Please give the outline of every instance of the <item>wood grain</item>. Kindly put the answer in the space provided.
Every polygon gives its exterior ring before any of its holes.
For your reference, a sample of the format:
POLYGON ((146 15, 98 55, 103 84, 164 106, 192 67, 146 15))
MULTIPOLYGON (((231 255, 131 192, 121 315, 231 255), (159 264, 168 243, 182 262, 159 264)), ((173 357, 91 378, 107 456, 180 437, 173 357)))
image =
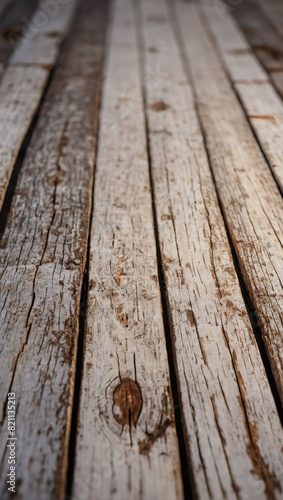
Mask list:
POLYGON ((263 338, 281 399, 283 402, 282 337, 283 330, 282 325, 282 252, 283 230, 282 225, 283 201, 275 182, 246 120, 244 113, 230 84, 196 10, 195 4, 186 7, 181 3, 177 3, 180 24, 184 42, 190 65, 201 119, 212 168, 223 212, 238 259, 245 283, 257 312, 262 331, 263 338))
POLYGON ((1 468, 0 495, 3 500, 8 498, 6 481, 7 463, 7 416, 5 404, 8 391, 16 394, 17 416, 17 492, 13 497, 18 499, 45 500, 62 499, 64 495, 68 455, 68 444, 73 396, 79 321, 80 296, 86 258, 90 217, 98 108, 107 3, 84 0, 81 5, 80 13, 64 48, 19 176, 7 224, 0 246, 1 342, 0 354, 1 374, 1 437, 0 446, 1 468))
POLYGON ((95 184, 93 220, 90 245, 89 294, 86 328, 85 351, 80 407, 73 494, 76 499, 83 495, 94 500, 166 499, 171 500, 183 498, 178 447, 162 316, 155 242, 142 96, 142 88, 139 67, 136 28, 131 0, 117 0, 113 7, 113 19, 104 79, 100 133, 95 184))
MULTIPOLYGON (((146 104, 153 185, 162 262, 175 355, 184 427, 195 490, 195 499, 254 499, 281 498, 283 463, 281 453, 283 440, 282 431, 276 408, 241 293, 215 189, 195 108, 193 94, 181 61, 179 50, 170 22, 173 16, 171 9, 167 13, 165 0, 142 0, 142 30, 144 45, 144 65, 146 104), (158 68, 159 79, 151 78, 158 68)), ((192 15, 189 4, 185 4, 180 13, 187 31, 192 29, 186 18, 192 15)))
POLYGON ((216 43, 220 55, 229 74, 235 89, 247 114, 249 120, 262 149, 266 156, 274 176, 283 194, 283 145, 282 141, 283 127, 283 103, 264 70, 259 66, 255 72, 252 67, 256 68, 258 64, 257 59, 252 52, 248 43, 243 36, 235 21, 228 12, 221 20, 209 0, 202 0, 206 23, 216 43))
POLYGON ((31 20, 25 34, 16 48, 0 83, 0 175, 0 209, 1 209, 12 172, 21 146, 37 109, 50 72, 55 62, 59 49, 59 45, 66 33, 75 7, 75 0, 71 0, 53 17, 48 17, 45 13, 46 26, 38 27, 42 9, 40 5, 31 20))

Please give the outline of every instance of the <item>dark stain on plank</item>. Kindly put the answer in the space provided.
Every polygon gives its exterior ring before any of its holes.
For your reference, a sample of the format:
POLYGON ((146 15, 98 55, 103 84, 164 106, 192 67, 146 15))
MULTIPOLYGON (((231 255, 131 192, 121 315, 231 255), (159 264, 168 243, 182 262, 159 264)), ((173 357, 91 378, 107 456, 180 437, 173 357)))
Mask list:
POLYGON ((147 436, 145 440, 141 441, 139 441, 139 454, 144 455, 148 456, 150 451, 157 440, 158 439, 165 435, 167 428, 174 422, 167 418, 163 424, 159 424, 154 430, 152 433, 147 433, 147 436))
POLYGON ((271 122, 276 123, 276 118, 274 116, 268 115, 249 115, 249 118, 252 119, 259 119, 273 121, 271 122))
POLYGON ((255 50, 260 50, 268 53, 272 58, 277 60, 283 57, 283 52, 276 47, 267 45, 259 44, 258 44, 253 46, 255 50))
POLYGON ((151 109, 158 112, 160 111, 164 111, 164 110, 168 109, 169 106, 167 105, 162 101, 158 101, 154 102, 151 106, 151 109))
POLYGON ((136 426, 142 409, 142 394, 139 385, 134 381, 129 378, 124 378, 121 382, 115 389, 113 395, 113 415, 116 421, 122 426, 127 425, 131 427, 136 426))

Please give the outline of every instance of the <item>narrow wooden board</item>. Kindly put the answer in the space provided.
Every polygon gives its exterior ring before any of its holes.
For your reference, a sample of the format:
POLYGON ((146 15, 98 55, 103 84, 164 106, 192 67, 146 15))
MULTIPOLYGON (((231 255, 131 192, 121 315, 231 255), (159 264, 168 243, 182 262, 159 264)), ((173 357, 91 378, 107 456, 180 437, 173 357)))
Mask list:
POLYGON ((90 217, 97 122, 107 3, 84 0, 76 23, 64 48, 20 173, 7 224, 0 246, 1 344, 0 353, 1 377, 0 401, 1 407, 1 433, 0 448, 1 466, 0 497, 4 500, 9 498, 6 481, 8 451, 6 447, 8 438, 6 402, 8 392, 16 394, 17 480, 15 499, 51 500, 64 498, 68 455, 68 446, 73 396, 79 321, 80 296, 86 257, 90 217))
POLYGON ((191 68, 198 106, 213 172, 226 223, 237 255, 246 286, 257 312, 263 338, 281 399, 283 402, 282 339, 283 334, 282 319, 283 302, 282 285, 283 278, 282 259, 283 227, 282 228, 283 201, 269 168, 263 157, 236 96, 224 71, 196 10, 195 4, 185 5, 181 2, 176 4, 185 47, 191 68))
POLYGON ((142 0, 142 22, 144 46, 144 68, 150 153, 160 247, 176 361, 176 366, 188 452, 197 499, 256 499, 281 498, 279 489, 283 487, 283 461, 280 455, 283 439, 280 421, 241 293, 216 193, 194 104, 193 94, 181 61, 179 50, 170 25, 171 12, 167 13, 165 0, 142 0))
POLYGON ((139 69, 136 28, 131 0, 116 0, 113 9, 113 22, 108 52, 108 60, 105 74, 101 116, 100 137, 96 170, 93 220, 90 246, 89 295, 86 330, 85 351, 78 430, 73 496, 78 499, 82 494, 94 500, 166 499, 171 500, 183 498, 180 474, 179 450, 177 441, 159 289, 156 252, 141 84, 139 69))
MULTIPOLYGON (((0 125, 0 210, 3 203, 8 184, 21 146, 37 109, 50 72, 55 62, 59 47, 59 42, 63 39, 72 17, 76 0, 72 0, 64 5, 63 10, 58 13, 59 21, 56 16, 49 18, 45 30, 38 28, 35 36, 28 37, 29 29, 16 49, 0 83, 0 114, 1 118, 0 125), (54 28, 59 26, 60 30, 54 33, 54 28)), ((41 11, 40 5, 29 24, 31 32, 41 11)))
POLYGON ((243 37, 242 33, 234 20, 228 12, 225 17, 220 19, 212 5, 210 0, 201 0, 205 17, 205 21, 215 41, 221 57, 233 83, 235 89, 242 103, 257 138, 267 158, 274 176, 283 194, 283 144, 282 140, 283 130, 283 102, 262 68, 257 71, 257 76, 251 69, 253 63, 254 67, 258 63, 257 59, 251 51, 249 44, 243 37), (243 64, 243 59, 249 58, 249 64, 243 64))

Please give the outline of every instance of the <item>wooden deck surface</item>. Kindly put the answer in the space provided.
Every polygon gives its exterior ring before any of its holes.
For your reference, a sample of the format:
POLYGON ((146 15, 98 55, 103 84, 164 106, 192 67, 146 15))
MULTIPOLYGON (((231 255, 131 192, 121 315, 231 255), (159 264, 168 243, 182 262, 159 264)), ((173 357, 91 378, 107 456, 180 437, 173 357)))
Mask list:
POLYGON ((41 0, 1 0, 0 13, 0 500, 283 500, 283 260, 283 0, 41 0))

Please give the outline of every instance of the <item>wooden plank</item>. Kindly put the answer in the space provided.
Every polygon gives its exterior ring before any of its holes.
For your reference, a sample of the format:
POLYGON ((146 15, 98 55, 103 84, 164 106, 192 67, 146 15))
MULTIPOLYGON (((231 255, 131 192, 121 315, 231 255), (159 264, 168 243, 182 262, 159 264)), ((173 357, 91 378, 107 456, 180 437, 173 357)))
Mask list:
POLYGON ((144 69, 150 152, 158 229, 172 335, 175 349, 176 365, 189 458, 192 469, 197 499, 254 499, 281 498, 283 464, 280 456, 283 440, 281 425, 241 293, 211 174, 192 94, 169 20, 165 0, 142 0, 143 37, 144 41, 144 69), (158 67, 159 79, 151 77, 158 67))
MULTIPOLYGON (((38 106, 49 75, 58 53, 59 43, 64 36, 71 20, 76 0, 72 0, 62 7, 62 11, 58 12, 59 21, 56 16, 49 18, 45 30, 37 28, 34 36, 28 37, 29 29, 16 49, 0 83, 0 113, 1 119, 0 128, 0 209, 1 209, 9 182, 19 151, 38 106), (54 27, 60 27, 59 32, 54 32, 54 27)), ((30 29, 37 25, 36 21, 41 13, 40 4, 30 23, 30 29)))
POLYGON ((283 240, 282 217, 283 202, 273 178, 247 122, 243 111, 235 95, 196 10, 195 4, 185 5, 177 3, 179 21, 192 72, 198 106, 214 176, 224 215, 247 288, 258 315, 264 341, 280 396, 283 402, 282 313, 283 306, 282 297, 282 244, 283 240))
POLYGON ((31 17, 38 3, 38 0, 21 0, 20 2, 17 0, 13 0, 0 20, 0 72, 3 69, 18 42, 24 34, 27 24, 31 17))
POLYGON ((93 222, 91 231, 89 276, 90 282, 86 328, 85 351, 78 430, 73 494, 76 499, 83 494, 96 500, 165 499, 183 499, 178 449, 161 306, 151 200, 142 94, 133 6, 130 0, 118 0, 113 6, 113 23, 110 37, 102 103, 100 137, 95 184, 93 222))
POLYGON ((0 401, 1 405, 1 433, 0 448, 1 466, 0 497, 4 500, 9 498, 6 480, 8 452, 7 446, 7 413, 5 404, 9 391, 16 394, 17 473, 15 499, 48 500, 64 498, 64 492, 68 462, 68 444, 73 396, 79 321, 80 297, 86 257, 90 217, 97 120, 107 3, 84 0, 75 25, 62 53, 19 176, 9 216, 0 247, 1 343, 0 353, 1 377, 0 401))
POLYGON ((257 77, 251 69, 251 63, 243 64, 243 59, 249 58, 249 61, 255 65, 258 64, 256 57, 252 54, 248 42, 245 40, 235 21, 228 12, 225 17, 220 19, 212 5, 210 0, 202 0, 202 4, 204 11, 205 21, 216 43, 221 57, 233 83, 233 85, 242 103, 252 127, 267 158, 273 174, 283 194, 283 145, 282 141, 283 127, 283 102, 261 67, 257 73, 257 77))

